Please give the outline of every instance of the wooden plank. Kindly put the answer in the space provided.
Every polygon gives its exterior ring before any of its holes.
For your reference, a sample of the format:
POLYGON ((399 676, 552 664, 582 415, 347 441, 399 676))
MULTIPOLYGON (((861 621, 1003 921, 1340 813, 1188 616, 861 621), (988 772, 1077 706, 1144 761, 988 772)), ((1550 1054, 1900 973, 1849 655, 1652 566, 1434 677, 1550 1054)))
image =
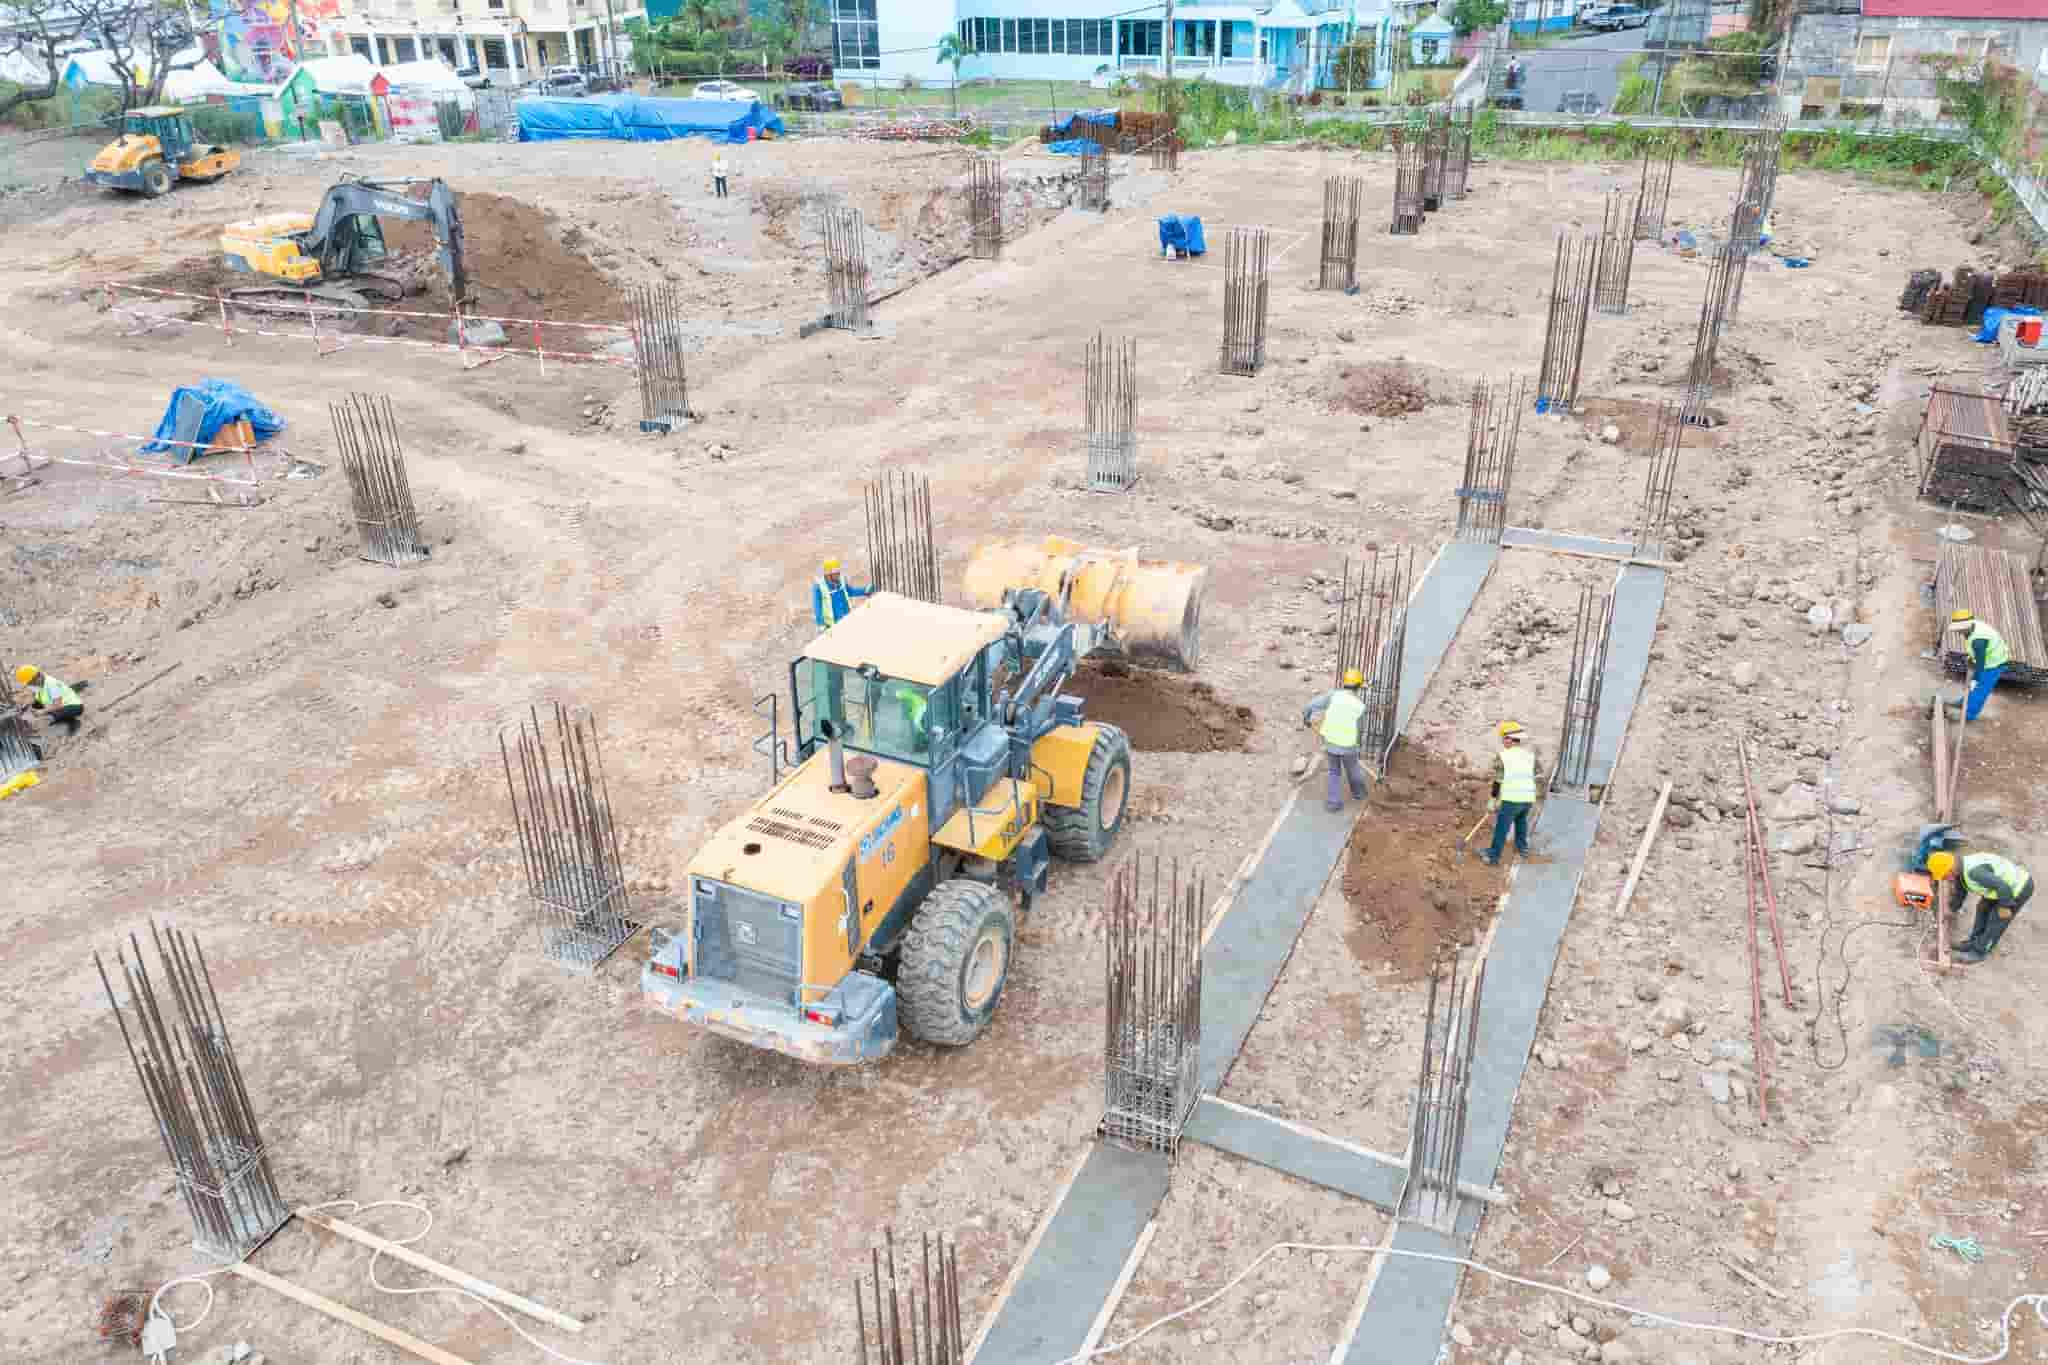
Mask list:
POLYGON ((567 1332, 580 1332, 584 1326, 582 1322, 414 1251, 410 1247, 390 1241, 342 1220, 306 1209, 298 1209, 296 1216, 315 1226, 368 1247, 449 1282, 469 1292, 567 1332))
POLYGON ((1644 867, 1653 842, 1659 830, 1673 787, 1668 780, 1663 786, 1615 907, 1616 916, 1625 912, 1644 867))
POLYGON ((351 1326, 433 1365, 476 1365, 471 1362, 346 1306, 242 1262, 227 1267, 229 1272, 252 1283, 272 1290, 332 1319, 351 1326))

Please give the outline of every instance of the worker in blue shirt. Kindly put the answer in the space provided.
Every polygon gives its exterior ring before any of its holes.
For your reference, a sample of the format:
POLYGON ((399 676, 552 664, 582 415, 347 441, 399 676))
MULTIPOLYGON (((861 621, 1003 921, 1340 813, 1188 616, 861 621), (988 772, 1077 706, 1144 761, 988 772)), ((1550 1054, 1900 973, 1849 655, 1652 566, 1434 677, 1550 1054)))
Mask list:
POLYGON ((821 575, 810 585, 815 625, 828 629, 845 618, 859 599, 869 595, 871 589, 856 586, 846 581, 838 558, 827 558, 821 564, 821 575))

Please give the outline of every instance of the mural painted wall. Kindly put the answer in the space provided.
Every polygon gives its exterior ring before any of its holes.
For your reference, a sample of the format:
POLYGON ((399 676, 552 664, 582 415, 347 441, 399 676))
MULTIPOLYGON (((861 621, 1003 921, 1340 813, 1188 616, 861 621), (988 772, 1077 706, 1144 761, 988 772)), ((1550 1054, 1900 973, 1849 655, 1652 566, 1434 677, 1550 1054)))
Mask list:
POLYGON ((334 21, 342 16, 341 0, 209 0, 209 22, 202 41, 210 61, 231 81, 272 85, 283 80, 299 61, 304 40, 315 37, 317 23, 334 21))

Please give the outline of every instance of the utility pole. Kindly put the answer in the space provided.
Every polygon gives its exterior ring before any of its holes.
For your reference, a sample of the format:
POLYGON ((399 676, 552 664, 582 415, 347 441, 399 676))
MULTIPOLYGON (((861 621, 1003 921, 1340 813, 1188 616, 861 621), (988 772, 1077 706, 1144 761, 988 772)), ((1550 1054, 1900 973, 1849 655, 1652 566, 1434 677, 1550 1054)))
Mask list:
POLYGON ((1163 101, 1164 112, 1170 117, 1175 112, 1174 65, 1175 35, 1174 0, 1166 0, 1164 27, 1164 67, 1165 89, 1163 101))

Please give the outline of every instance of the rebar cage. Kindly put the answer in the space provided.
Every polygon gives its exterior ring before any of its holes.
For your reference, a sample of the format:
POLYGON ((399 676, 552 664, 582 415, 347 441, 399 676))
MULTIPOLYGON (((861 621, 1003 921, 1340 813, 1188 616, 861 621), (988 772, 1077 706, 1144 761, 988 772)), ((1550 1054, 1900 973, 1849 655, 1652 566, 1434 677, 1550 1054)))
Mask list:
POLYGON ((1395 181, 1390 235, 1411 235, 1419 233, 1425 216, 1423 197, 1423 146, 1420 139, 1406 130, 1396 129, 1393 134, 1395 157, 1395 181))
POLYGON ((1577 401, 1598 253, 1598 238, 1590 235, 1577 235, 1558 233, 1552 288, 1548 302, 1545 342, 1536 396, 1537 412, 1571 412, 1577 401))
POLYGON ((30 729, 25 696, 15 688, 11 672, 0 671, 0 782, 24 772, 39 768, 40 764, 30 729))
POLYGON ((1327 177, 1324 186, 1324 207, 1321 228, 1320 289, 1357 293, 1356 262, 1363 189, 1363 181, 1355 177, 1327 177))
POLYGON ((672 432, 689 421, 681 290, 672 283, 637 287, 629 293, 630 324, 637 365, 641 408, 640 429, 644 432, 672 432))
POLYGON ((865 228, 861 214, 856 209, 838 209, 827 212, 824 229, 829 307, 827 322, 831 328, 861 332, 870 326, 868 294, 868 269, 865 254, 865 228))
POLYGON ((1004 235, 1003 224, 1003 179, 1000 159, 993 156, 978 157, 971 168, 968 192, 968 207, 971 226, 971 250, 974 258, 993 260, 1000 258, 1004 235))
POLYGON ((927 1233, 923 1238, 920 1286, 907 1272, 899 1276, 893 1228, 885 1228, 886 1262, 881 1251, 871 1247, 871 1280, 865 1288, 858 1273, 853 1280, 860 1365, 870 1365, 869 1342, 871 1329, 876 1343, 875 1365, 964 1365, 967 1339, 963 1329, 956 1243, 927 1233))
POLYGON ((528 888, 545 956, 572 969, 592 971, 641 927, 633 918, 615 821, 603 772, 595 722, 589 710, 553 704, 554 749, 551 753, 538 707, 499 740, 528 888))
POLYGON ((1638 213, 1636 195, 1616 190, 1608 195, 1604 210, 1595 291, 1595 309, 1604 315, 1624 316, 1628 310, 1635 240, 1634 229, 1638 213))
POLYGON ((1725 241, 1712 254, 1696 332, 1695 348, 1688 369, 1682 401, 1688 421, 1705 426, 1708 421, 1704 406, 1712 394, 1718 347, 1727 319, 1728 303, 1747 260, 1732 241, 1725 241))
POLYGON ((1092 492, 1127 492, 1138 479, 1135 434, 1135 339, 1112 341, 1099 334, 1087 346, 1085 383, 1087 462, 1087 486, 1092 492))
POLYGON ((1526 403, 1527 384, 1520 376, 1493 383, 1482 380, 1474 384, 1471 401, 1467 449, 1462 479, 1456 493, 1458 500, 1457 540, 1499 543, 1506 525, 1507 507, 1522 413, 1526 403))
POLYGON ((1661 558, 1669 528, 1670 509, 1685 424, 1680 405, 1667 402, 1659 405, 1654 428, 1653 444, 1646 474, 1645 489, 1635 528, 1635 555, 1645 558, 1661 558))
POLYGON ((1444 197, 1444 183, 1450 143, 1448 124, 1433 114, 1426 116, 1422 139, 1423 144, 1422 207, 1425 212, 1435 212, 1441 208, 1444 197))
POLYGON ((363 545, 363 559, 398 568, 429 558, 430 551, 422 537, 393 407, 387 395, 351 394, 329 408, 343 469, 349 486, 353 513, 363 545))
POLYGON ((1367 708, 1360 727, 1360 750, 1376 777, 1384 775, 1397 739, 1399 689, 1404 658, 1408 603, 1413 581, 1413 550, 1375 550, 1368 559, 1355 564, 1347 557, 1342 566, 1338 631, 1338 651, 1333 682, 1341 686, 1347 672, 1356 669, 1366 680, 1362 696, 1367 708))
POLYGON ((864 494, 871 588, 936 604, 942 601, 939 561, 933 532, 929 477, 900 470, 885 470, 881 479, 865 485, 864 494))
POLYGON ((160 966, 157 974, 150 973, 137 936, 128 935, 134 961, 117 948, 117 964, 127 995, 125 1010, 99 954, 93 958, 194 1226, 194 1248, 227 1264, 243 1260, 289 1219, 292 1210, 277 1188, 270 1159, 206 961, 195 939, 174 929, 160 931, 152 921, 150 929, 160 966), (162 995, 169 995, 172 1017, 167 1020, 162 995))
POLYGON ((1549 787, 1553 791, 1579 790, 1587 786, 1594 745, 1614 608, 1613 592, 1597 595, 1590 586, 1582 586, 1576 619, 1564 705, 1559 754, 1549 787))
POLYGON ((1107 893, 1105 1056, 1105 1103, 1099 1133, 1123 1146, 1172 1154, 1198 1097, 1205 878, 1192 871, 1184 878, 1178 859, 1165 866, 1155 855, 1147 888, 1142 857, 1134 854, 1111 875, 1107 893))
POLYGON ((1179 155, 1183 148, 1184 142, 1175 117, 1173 126, 1155 134, 1149 146, 1151 170, 1177 173, 1179 155))
POLYGON ((1458 1211, 1460 1165, 1467 1121, 1469 1091, 1479 1038, 1479 1017, 1484 975, 1483 961, 1461 983, 1458 958, 1452 958, 1447 982, 1435 971, 1429 977, 1420 1075, 1412 1114, 1408 1172, 1399 1201, 1399 1217, 1448 1233, 1454 1228, 1458 1211))
POLYGON ((1441 193, 1444 201, 1462 201, 1468 194, 1472 139, 1474 128, 1474 109, 1469 106, 1461 114, 1454 112, 1450 117, 1448 125, 1449 144, 1444 165, 1441 193))
POLYGON ((1245 376, 1255 375, 1264 364, 1268 291, 1268 233, 1263 228, 1231 228, 1226 239, 1226 264, 1224 334, 1220 352, 1221 373, 1245 376))
POLYGON ((1081 208, 1105 213, 1109 206, 1109 165, 1105 147, 1098 142, 1096 151, 1082 155, 1080 171, 1081 208))
POLYGON ((1635 234, 1639 241, 1660 241, 1666 221, 1677 147, 1675 139, 1665 138, 1651 143, 1644 151, 1638 195, 1635 234))

